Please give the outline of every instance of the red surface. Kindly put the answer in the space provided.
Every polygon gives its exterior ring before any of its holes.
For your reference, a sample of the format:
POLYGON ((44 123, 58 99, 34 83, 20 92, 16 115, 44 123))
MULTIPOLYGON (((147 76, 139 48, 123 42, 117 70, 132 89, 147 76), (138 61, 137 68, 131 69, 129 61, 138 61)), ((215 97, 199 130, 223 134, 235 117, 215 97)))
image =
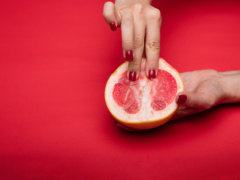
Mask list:
MULTIPOLYGON (((120 31, 112 32, 103 20, 102 13, 103 1, 52 1, 27 1, 0 1, 0 179, 6 180, 13 179, 144 179, 240 179, 240 109, 239 105, 226 105, 215 108, 210 111, 174 122, 152 131, 143 133, 128 133, 117 128, 104 103, 104 89, 107 78, 122 61, 122 56, 120 31)), ((240 4, 236 1, 227 0, 223 1, 178 1, 171 0, 163 2, 155 2, 156 6, 161 9, 163 17, 161 44, 161 56, 180 71, 210 68, 214 68, 218 70, 227 70, 240 69, 240 4)))

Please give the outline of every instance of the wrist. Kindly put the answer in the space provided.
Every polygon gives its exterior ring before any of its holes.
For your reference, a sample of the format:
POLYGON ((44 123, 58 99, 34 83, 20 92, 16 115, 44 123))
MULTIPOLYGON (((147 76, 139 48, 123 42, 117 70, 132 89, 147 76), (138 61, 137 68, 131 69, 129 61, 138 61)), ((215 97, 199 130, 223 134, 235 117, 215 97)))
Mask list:
POLYGON ((227 103, 233 103, 240 102, 240 71, 229 71, 227 72, 219 72, 219 79, 220 85, 223 91, 220 103, 222 104, 227 103))

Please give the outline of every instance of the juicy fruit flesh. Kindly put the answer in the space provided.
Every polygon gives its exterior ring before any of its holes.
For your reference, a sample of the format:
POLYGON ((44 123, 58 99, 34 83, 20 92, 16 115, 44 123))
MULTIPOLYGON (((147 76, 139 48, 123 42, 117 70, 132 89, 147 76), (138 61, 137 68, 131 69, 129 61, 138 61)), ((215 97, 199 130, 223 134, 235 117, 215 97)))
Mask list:
POLYGON ((158 74, 156 78, 152 80, 147 79, 144 75, 140 75, 139 80, 133 82, 128 80, 126 76, 126 72, 124 72, 118 82, 114 85, 113 94, 114 101, 122 108, 123 108, 126 113, 131 114, 136 114, 145 106, 144 99, 146 89, 150 89, 150 95, 151 107, 153 111, 160 111, 166 108, 170 104, 172 103, 176 95, 177 91, 177 85, 176 81, 172 75, 168 71, 158 69, 158 74), (144 84, 140 83, 144 81, 148 82, 144 84))

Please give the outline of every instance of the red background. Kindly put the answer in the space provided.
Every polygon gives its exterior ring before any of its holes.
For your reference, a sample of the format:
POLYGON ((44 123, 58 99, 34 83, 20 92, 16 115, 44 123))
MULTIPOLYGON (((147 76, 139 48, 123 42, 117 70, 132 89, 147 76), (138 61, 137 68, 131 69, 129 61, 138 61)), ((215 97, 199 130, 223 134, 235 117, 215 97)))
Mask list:
MULTIPOLYGON (((104 103, 104 87, 109 76, 119 64, 123 62, 122 56, 120 30, 114 32, 106 25, 102 16, 102 8, 104 1, 82 1, 78 0, 50 1, 23 1, 0 1, 0 179, 4 180, 13 179, 163 179, 240 179, 240 105, 226 105, 217 107, 207 112, 170 123, 149 132, 139 133, 132 133, 126 132, 116 127, 113 120, 104 103)), ((155 6, 161 9, 163 20, 161 35, 161 56, 181 72, 199 69, 213 68, 222 71, 240 69, 240 4, 236 1, 196 1, 178 0, 161 1, 153 0, 155 6)))

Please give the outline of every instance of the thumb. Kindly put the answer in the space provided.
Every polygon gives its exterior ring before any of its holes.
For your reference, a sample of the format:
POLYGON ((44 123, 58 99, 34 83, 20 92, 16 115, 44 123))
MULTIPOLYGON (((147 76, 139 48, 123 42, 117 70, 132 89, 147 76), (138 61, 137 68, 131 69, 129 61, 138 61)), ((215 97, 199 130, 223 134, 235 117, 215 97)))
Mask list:
POLYGON ((179 94, 178 94, 176 99, 176 103, 180 106, 184 106, 192 108, 201 109, 206 109, 210 108, 211 102, 211 97, 206 96, 206 94, 205 93, 187 92, 183 92, 179 94))

